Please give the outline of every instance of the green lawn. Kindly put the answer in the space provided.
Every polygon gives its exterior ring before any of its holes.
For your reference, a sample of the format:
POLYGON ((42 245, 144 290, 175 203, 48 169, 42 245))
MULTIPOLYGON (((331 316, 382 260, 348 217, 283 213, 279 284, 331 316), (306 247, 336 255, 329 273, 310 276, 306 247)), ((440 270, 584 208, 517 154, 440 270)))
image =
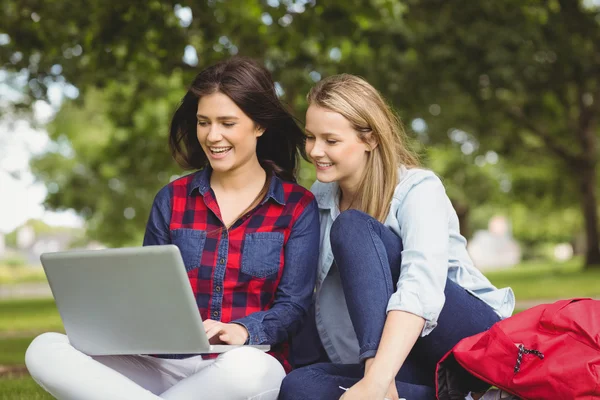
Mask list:
POLYGON ((33 339, 33 336, 26 336, 24 337, 13 337, 0 340, 0 365, 9 366, 24 365, 24 355, 27 348, 33 339))
POLYGON ((583 270, 579 258, 563 263, 523 263, 513 268, 499 271, 488 272, 484 273, 496 287, 501 287, 509 286, 514 290, 517 301, 524 300, 581 297, 600 297, 600 268, 591 270, 583 270))
POLYGON ((46 282, 46 277, 42 268, 38 266, 30 266, 26 265, 20 266, 13 266, 2 264, 0 262, 0 284, 4 285, 34 282, 46 282))
MULTIPOLYGON (((0 376, 0 400, 9 399, 13 400, 18 399, 28 400, 32 399, 54 399, 48 394, 33 381, 28 375, 22 376, 22 372, 18 372, 18 375, 14 375, 0 376)), ((10 367, 24 366, 24 355, 27 348, 33 339, 33 337, 8 337, 0 340, 0 365, 10 367)))
MULTIPOLYGON (((62 324, 55 305, 53 299, 37 299, 33 300, 6 300, 0 301, 0 365, 8 367, 24 366, 24 355, 28 345, 38 333, 49 331, 64 331, 62 324)), ((0 400, 43 400, 53 399, 28 376, 5 376, 0 377, 0 400)))
POLYGON ((0 400, 50 400, 54 398, 48 394, 41 388, 29 377, 10 377, 6 378, 0 378, 0 400))
MULTIPOLYGON (((525 263, 508 270, 487 272, 486 276, 498 287, 511 286, 515 292, 517 300, 547 299, 577 297, 600 297, 600 270, 582 271, 580 260, 576 260, 565 263, 525 263)), ((0 301, 0 366, 18 366, 24 364, 24 354, 28 345, 37 334, 47 331, 64 331, 53 299, 36 299, 34 300, 8 300, 0 301)), ((0 399, 22 400, 52 399, 27 376, 6 376, 0 377, 0 399)))
POLYGON ((48 330, 55 331, 63 331, 62 323, 55 305, 53 299, 33 299, 31 300, 6 300, 0 301, 0 334, 5 336, 9 333, 26 331, 33 332, 39 332, 48 330))

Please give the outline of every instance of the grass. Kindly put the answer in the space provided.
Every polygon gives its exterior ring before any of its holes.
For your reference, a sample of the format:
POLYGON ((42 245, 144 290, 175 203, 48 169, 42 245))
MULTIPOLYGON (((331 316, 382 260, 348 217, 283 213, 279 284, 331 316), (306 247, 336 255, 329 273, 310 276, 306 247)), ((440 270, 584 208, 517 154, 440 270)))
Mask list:
POLYGON ((39 332, 48 330, 53 331, 63 331, 62 323, 54 302, 52 299, 33 299, 31 300, 10 300, 0 301, 0 333, 5 336, 9 333, 22 331, 31 332, 39 332))
MULTIPOLYGON (((30 400, 41 399, 54 399, 41 388, 27 375, 23 376, 22 372, 15 375, 0 376, 0 400, 9 399, 13 400, 16 399, 30 400)), ((23 366, 24 362, 24 354, 33 337, 13 337, 0 340, 0 365, 11 368, 12 367, 23 366)))
POLYGON ((23 365, 25 352, 27 348, 33 339, 33 336, 28 336, 26 337, 13 337, 0 340, 0 365, 9 366, 14 366, 23 365))
MULTIPOLYGON (((28 346, 37 334, 46 331, 64 331, 55 303, 52 299, 37 299, 33 300, 6 300, 0 301, 0 365, 11 368, 24 365, 24 355, 28 346)), ((29 376, 9 375, 0 376, 0 400, 44 400, 53 398, 37 385, 29 376)))
POLYGON ((485 274, 496 287, 504 287, 509 286, 514 290, 517 301, 524 300, 582 297, 600 297, 600 268, 589 270, 583 270, 581 260, 575 259, 563 263, 533 262, 523 263, 511 269, 486 272, 485 274))
POLYGON ((16 266, 0 264, 0 285, 12 285, 22 283, 27 283, 46 282, 46 277, 42 268, 33 266, 16 266))
POLYGON ((54 398, 48 394, 41 388, 29 377, 8 377, 6 378, 0 379, 0 400, 47 400, 54 398))

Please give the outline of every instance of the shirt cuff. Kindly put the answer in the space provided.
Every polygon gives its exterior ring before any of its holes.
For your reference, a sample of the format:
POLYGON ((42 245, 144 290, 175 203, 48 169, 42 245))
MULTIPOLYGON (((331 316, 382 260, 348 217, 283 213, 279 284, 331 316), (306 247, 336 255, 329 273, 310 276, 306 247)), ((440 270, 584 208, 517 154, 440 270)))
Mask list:
POLYGON ((389 300, 386 312, 395 311, 402 311, 410 313, 425 319, 425 323, 420 336, 422 337, 426 336, 433 331, 433 330, 437 325, 437 320, 439 316, 439 312, 427 311, 420 300, 418 294, 405 291, 404 290, 401 295, 398 291, 392 295, 389 300))
POLYGON ((252 345, 257 345, 264 344, 266 340, 262 331, 262 326, 260 322, 248 316, 231 322, 231 323, 235 323, 245 327, 249 334, 245 344, 252 345))

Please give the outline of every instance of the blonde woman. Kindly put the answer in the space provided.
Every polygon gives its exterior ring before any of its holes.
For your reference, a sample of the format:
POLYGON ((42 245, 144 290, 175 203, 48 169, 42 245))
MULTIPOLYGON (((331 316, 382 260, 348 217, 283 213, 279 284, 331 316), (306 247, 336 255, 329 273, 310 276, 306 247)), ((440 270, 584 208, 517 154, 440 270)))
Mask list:
POLYGON ((285 400, 312 399, 396 399, 400 396, 411 400, 435 398, 435 368, 437 361, 461 339, 488 329, 500 319, 510 316, 514 307, 514 296, 510 288, 497 289, 474 267, 466 249, 466 239, 460 235, 458 219, 440 179, 430 171, 419 168, 417 158, 407 146, 402 125, 377 91, 361 78, 345 74, 327 78, 315 86, 308 95, 309 106, 306 117, 306 150, 316 169, 317 181, 312 188, 319 206, 321 226, 321 240, 315 304, 315 327, 329 362, 315 364, 295 370, 284 379, 279 398, 285 400))

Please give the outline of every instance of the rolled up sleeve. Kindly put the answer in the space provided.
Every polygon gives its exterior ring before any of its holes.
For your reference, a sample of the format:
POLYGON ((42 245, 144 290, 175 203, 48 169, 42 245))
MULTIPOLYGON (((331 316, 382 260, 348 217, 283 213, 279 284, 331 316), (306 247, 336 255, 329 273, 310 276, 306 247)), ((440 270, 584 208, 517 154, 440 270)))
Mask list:
POLYGON ((397 211, 396 216, 400 226, 400 234, 403 244, 401 269, 396 291, 391 297, 388 303, 387 312, 396 310, 408 312, 421 317, 426 321, 421 336, 427 336, 437 325, 437 320, 445 302, 444 291, 447 277, 449 250, 448 199, 441 181, 435 176, 430 176, 412 187, 406 195, 397 211))

